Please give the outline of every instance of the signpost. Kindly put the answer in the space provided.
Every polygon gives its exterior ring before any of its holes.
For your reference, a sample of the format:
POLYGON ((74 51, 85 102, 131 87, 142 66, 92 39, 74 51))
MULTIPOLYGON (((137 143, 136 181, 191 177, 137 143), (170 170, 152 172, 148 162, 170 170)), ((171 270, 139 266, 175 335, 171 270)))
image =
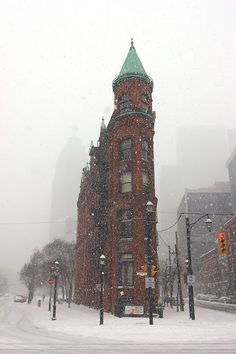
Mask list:
POLYGON ((193 275, 187 275, 187 284, 190 285, 194 285, 195 281, 195 276, 193 275))
POLYGON ((50 278, 51 279, 48 279, 47 283, 49 284, 47 285, 51 285, 50 286, 54 284, 54 279, 50 278))
POLYGON ((155 288, 155 282, 154 277, 146 277, 145 280, 145 288, 155 288))

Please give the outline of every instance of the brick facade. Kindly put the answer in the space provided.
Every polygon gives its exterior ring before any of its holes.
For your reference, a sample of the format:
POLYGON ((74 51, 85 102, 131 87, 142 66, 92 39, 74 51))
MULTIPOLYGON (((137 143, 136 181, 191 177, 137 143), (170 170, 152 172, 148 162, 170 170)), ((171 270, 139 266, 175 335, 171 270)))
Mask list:
POLYGON ((227 257, 219 257, 218 251, 217 247, 204 254, 200 257, 201 261, 200 277, 199 287, 198 289, 200 293, 216 295, 218 297, 225 296, 229 295, 229 291, 228 287, 229 283, 228 281, 227 262, 227 257))
MULTIPOLYGON (((146 203, 151 200, 156 210, 157 200, 155 196, 153 143, 155 114, 152 110, 152 93, 153 85, 152 81, 146 74, 139 59, 132 43, 131 48, 119 76, 113 81, 114 101, 114 111, 107 127, 102 123, 98 145, 90 147, 90 164, 83 170, 83 174, 78 202, 77 257, 77 265, 75 289, 82 304, 99 308, 99 287, 100 279, 99 258, 102 253, 106 256, 104 303, 106 311, 114 312, 115 307, 121 296, 129 299, 135 305, 143 305, 147 310, 147 292, 145 288, 145 278, 136 274, 147 261, 147 247, 146 232, 147 228, 146 211, 146 203), (132 65, 136 59, 136 70, 132 71, 132 65)), ((156 218, 153 213, 151 225, 152 264, 157 264, 157 237, 155 223, 156 218)), ((158 297, 157 278, 153 292, 154 302, 157 303, 158 297)))
POLYGON ((236 216, 235 216, 229 220, 225 225, 225 229, 227 244, 227 252, 228 266, 229 286, 229 291, 230 295, 232 295, 236 296, 236 216))

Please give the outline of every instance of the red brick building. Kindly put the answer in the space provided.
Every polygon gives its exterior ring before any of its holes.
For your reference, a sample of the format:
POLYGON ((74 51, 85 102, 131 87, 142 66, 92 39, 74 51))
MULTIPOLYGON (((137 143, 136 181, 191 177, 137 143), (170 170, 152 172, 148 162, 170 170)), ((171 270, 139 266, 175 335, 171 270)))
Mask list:
MULTIPOLYGON (((138 56, 132 41, 131 46, 120 73, 113 82, 114 102, 114 111, 107 126, 102 122, 98 145, 90 147, 90 162, 83 172, 78 202, 77 255, 77 268, 75 290, 82 304, 95 307, 99 307, 99 286, 100 280, 99 258, 103 253, 106 257, 104 303, 106 311, 114 312, 115 305, 119 302, 121 295, 129 299, 135 305, 142 305, 147 309, 147 289, 145 289, 145 277, 136 274, 147 261, 147 230, 146 205, 148 201, 152 202, 156 211, 157 200, 155 195, 153 141, 154 132, 155 114, 152 109, 152 99, 153 81, 147 74, 138 56)), ((157 237, 155 223, 156 218, 153 212, 151 223, 151 238, 152 264, 157 264, 157 237)), ((157 303, 157 278, 153 292, 154 302, 157 303)))
POLYGON ((220 257, 218 253, 218 249, 217 247, 204 254, 200 258, 201 262, 200 279, 198 289, 200 293, 216 295, 218 297, 225 296, 229 296, 229 287, 227 265, 227 257, 220 257))
POLYGON ((229 287, 229 294, 232 295, 236 296, 236 216, 233 216, 225 225, 225 229, 227 244, 227 253, 228 267, 229 287))

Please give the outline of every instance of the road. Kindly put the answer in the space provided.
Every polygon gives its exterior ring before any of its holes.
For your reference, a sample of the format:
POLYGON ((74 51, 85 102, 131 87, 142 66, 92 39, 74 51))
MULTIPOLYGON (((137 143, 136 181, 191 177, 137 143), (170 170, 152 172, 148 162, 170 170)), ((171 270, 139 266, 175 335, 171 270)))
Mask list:
POLYGON ((197 306, 215 310, 227 312, 231 313, 236 314, 236 305, 232 304, 227 304, 223 303, 213 302, 201 300, 195 300, 195 305, 197 306))
MULTIPOLYGON (((119 319, 109 315, 105 314, 105 322, 104 326, 99 326, 97 322, 97 312, 84 310, 70 309, 58 306, 58 321, 51 321, 49 316, 45 304, 44 308, 39 309, 35 304, 31 305, 25 304, 15 304, 12 299, 0 299, 0 354, 36 354, 40 353, 71 354, 81 354, 88 353, 92 354, 131 353, 149 353, 176 354, 183 353, 188 354, 192 353, 213 354, 228 353, 232 354, 236 352, 236 340, 233 340, 233 333, 221 340, 217 334, 209 341, 204 336, 200 341, 198 337, 191 336, 192 329, 189 337, 179 338, 178 328, 182 325, 187 330, 186 326, 183 322, 184 318, 178 321, 180 318, 175 312, 170 313, 170 318, 155 320, 154 326, 148 326, 147 319, 133 319, 127 318, 119 319), (167 331, 176 331, 176 335, 170 336, 167 331), (86 322, 88 325, 86 329, 86 322)), ((202 335, 199 328, 205 324, 205 318, 201 324, 186 321, 186 325, 195 328, 197 334, 202 335)), ((232 326, 232 333, 235 329, 236 319, 236 315, 228 315, 231 322, 227 329, 228 333, 232 326)), ((210 310, 200 309, 203 311, 212 311, 210 310)))

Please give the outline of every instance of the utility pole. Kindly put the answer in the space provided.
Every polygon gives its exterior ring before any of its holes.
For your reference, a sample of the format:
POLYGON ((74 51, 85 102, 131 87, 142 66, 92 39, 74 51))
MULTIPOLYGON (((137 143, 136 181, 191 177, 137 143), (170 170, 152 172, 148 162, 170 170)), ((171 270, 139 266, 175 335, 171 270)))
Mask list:
MULTIPOLYGON (((187 243, 187 253, 188 257, 187 270, 188 271, 187 274, 191 276, 193 275, 192 263, 191 252, 190 233, 190 223, 189 218, 190 217, 186 216, 186 225, 187 243)), ((193 320, 195 320, 195 316, 194 299, 194 295, 193 286, 192 284, 188 284, 189 300, 189 310, 190 318, 193 320)))
POLYGON ((169 284, 170 288, 170 305, 172 309, 173 307, 173 291, 172 276, 172 270, 171 257, 171 253, 170 246, 168 246, 169 254, 169 282, 170 286, 169 284))
POLYGON ((178 236, 176 231, 175 234, 176 241, 175 246, 176 260, 177 268, 177 275, 178 293, 180 301, 180 310, 183 311, 184 311, 183 297, 182 294, 181 276, 180 270, 179 259, 178 241, 178 236))
POLYGON ((189 278, 193 278, 192 258, 191 255, 191 245, 190 238, 191 230, 192 226, 193 226, 203 218, 207 216, 207 218, 205 222, 207 228, 209 232, 211 232, 212 224, 212 220, 210 219, 208 214, 203 214, 205 215, 201 215, 198 219, 191 223, 188 216, 186 216, 185 223, 186 221, 186 226, 187 246, 187 253, 188 257, 185 262, 186 262, 187 266, 187 279, 188 283, 189 303, 189 309, 190 319, 195 320, 194 295, 193 287, 192 283, 189 278))
MULTIPOLYGON (((152 256, 152 238, 153 222, 154 206, 152 202, 148 201, 146 205, 146 209, 147 237, 147 278, 149 281, 152 280, 154 281, 154 278, 152 276, 152 265, 153 261, 152 256)), ((153 301, 152 284, 148 284, 147 286, 148 298, 148 303, 149 321, 149 325, 153 325, 153 301)))

